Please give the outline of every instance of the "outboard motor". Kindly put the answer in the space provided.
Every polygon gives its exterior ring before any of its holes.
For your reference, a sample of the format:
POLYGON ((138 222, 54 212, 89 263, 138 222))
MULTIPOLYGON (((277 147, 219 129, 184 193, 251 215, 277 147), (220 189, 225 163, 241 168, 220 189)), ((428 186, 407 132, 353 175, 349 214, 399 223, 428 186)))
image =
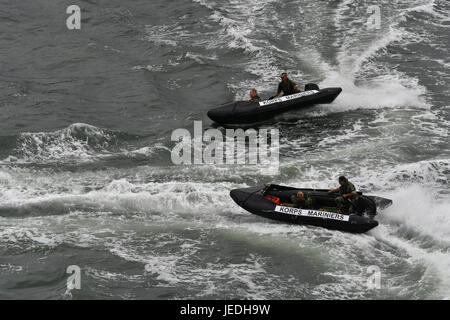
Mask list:
POLYGON ((314 90, 320 90, 318 85, 313 83, 309 83, 305 85, 305 91, 314 90))
POLYGON ((368 197, 359 197, 356 210, 357 213, 362 214, 364 213, 370 217, 374 217, 377 213, 377 208, 376 204, 374 200, 368 197))

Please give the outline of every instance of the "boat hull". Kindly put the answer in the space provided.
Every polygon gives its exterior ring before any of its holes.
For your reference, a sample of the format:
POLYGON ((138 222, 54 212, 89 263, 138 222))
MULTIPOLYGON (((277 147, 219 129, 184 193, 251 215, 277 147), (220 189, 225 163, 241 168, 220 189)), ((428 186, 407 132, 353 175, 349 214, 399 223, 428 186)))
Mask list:
POLYGON ((266 121, 286 112, 295 110, 299 110, 315 104, 328 104, 335 100, 342 90, 341 88, 327 88, 319 90, 311 90, 302 92, 288 96, 284 96, 279 98, 259 102, 239 101, 223 105, 219 107, 210 110, 207 114, 209 118, 217 123, 233 125, 240 124, 251 124, 266 121))
POLYGON ((254 188, 235 189, 230 192, 230 196, 239 206, 252 213, 259 216, 270 219, 294 224, 307 225, 322 227, 329 229, 357 233, 364 233, 378 226, 378 222, 373 218, 376 214, 376 202, 369 196, 360 195, 360 204, 358 210, 360 215, 352 214, 352 215, 336 213, 322 210, 318 208, 310 209, 298 209, 284 206, 279 204, 289 202, 289 197, 301 190, 304 194, 311 192, 316 200, 323 206, 333 206, 336 194, 329 195, 326 190, 304 189, 276 186, 270 190, 267 190, 267 186, 252 187, 254 188), (279 203, 274 202, 274 199, 280 199, 279 203))

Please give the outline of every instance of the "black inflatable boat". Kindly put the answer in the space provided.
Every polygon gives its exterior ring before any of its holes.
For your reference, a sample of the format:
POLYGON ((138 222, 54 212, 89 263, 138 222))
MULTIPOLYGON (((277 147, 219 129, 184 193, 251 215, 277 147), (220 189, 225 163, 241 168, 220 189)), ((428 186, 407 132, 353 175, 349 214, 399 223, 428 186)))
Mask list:
POLYGON ((339 195, 337 194, 328 194, 328 190, 306 189, 302 189, 276 185, 271 184, 249 188, 235 189, 230 192, 232 199, 241 207, 252 213, 267 218, 297 224, 320 226, 325 228, 356 233, 363 233, 377 226, 378 222, 374 218, 377 213, 377 208, 384 208, 392 204, 391 200, 375 196, 362 195, 359 191, 358 207, 355 214, 343 214, 331 209, 336 206, 334 199, 339 195), (296 208, 282 205, 290 202, 290 197, 300 191, 306 194, 310 191, 315 200, 315 207, 311 209, 296 208))
POLYGON ((287 111, 296 110, 315 104, 323 104, 330 103, 335 100, 342 90, 341 88, 327 88, 319 90, 318 86, 314 84, 309 84, 305 86, 305 91, 294 94, 260 102, 240 101, 229 103, 210 110, 207 114, 210 119, 220 124, 228 124, 232 125, 241 124, 249 124, 266 121, 287 111))

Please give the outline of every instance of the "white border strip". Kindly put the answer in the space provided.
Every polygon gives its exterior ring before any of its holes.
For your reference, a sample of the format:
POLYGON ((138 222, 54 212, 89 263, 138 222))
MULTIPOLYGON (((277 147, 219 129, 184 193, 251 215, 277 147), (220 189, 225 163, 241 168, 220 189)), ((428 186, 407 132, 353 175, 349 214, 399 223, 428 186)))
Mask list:
POLYGON ((287 101, 295 99, 301 97, 312 95, 317 93, 320 91, 314 90, 308 90, 310 91, 305 91, 303 92, 277 98, 271 100, 267 100, 259 102, 260 107, 261 106, 264 106, 287 101))
POLYGON ((349 221, 349 215, 345 215, 337 213, 315 210, 308 210, 282 206, 277 205, 275 209, 276 212, 278 212, 291 215, 300 216, 304 216, 318 218, 335 220, 344 221, 349 221))

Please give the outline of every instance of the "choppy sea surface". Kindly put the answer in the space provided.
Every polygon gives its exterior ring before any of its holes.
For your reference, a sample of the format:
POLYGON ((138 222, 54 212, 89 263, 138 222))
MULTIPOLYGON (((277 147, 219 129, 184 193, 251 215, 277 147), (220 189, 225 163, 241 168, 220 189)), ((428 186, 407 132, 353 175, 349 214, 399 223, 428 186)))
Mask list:
POLYGON ((0 276, 0 299, 450 299, 450 15, 450 2, 444 0, 346 1, 266 0, 78 1, 82 17, 81 31, 66 29, 66 8, 72 1, 28 0, 3 0, 0 10, 0 276), (280 173, 269 176, 256 167, 191 165, 177 166, 171 162, 171 132, 178 128, 192 129, 194 120, 202 120, 205 127, 213 125, 205 114, 212 106, 247 97, 249 87, 257 87, 264 98, 273 94, 282 70, 299 84, 317 82, 321 87, 340 86, 344 90, 334 103, 287 114, 262 127, 280 129, 280 173), (234 204, 229 195, 230 189, 271 182, 302 187, 334 188, 340 174, 345 174, 361 191, 393 199, 394 205, 379 213, 380 226, 365 234, 357 235, 315 227, 284 224, 254 216, 234 204), (81 289, 67 290, 67 266, 78 265, 81 271, 81 289), (379 29, 367 27, 371 4, 382 9, 379 29), (367 287, 370 266, 380 268, 380 288, 367 287))

